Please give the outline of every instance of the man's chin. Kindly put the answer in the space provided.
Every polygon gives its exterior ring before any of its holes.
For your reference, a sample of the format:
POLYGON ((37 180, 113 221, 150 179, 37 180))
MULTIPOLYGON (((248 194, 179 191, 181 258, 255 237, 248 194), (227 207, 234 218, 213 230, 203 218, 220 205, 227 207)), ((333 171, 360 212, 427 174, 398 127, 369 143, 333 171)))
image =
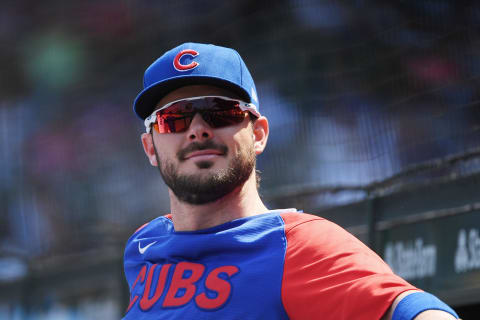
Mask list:
MULTIPOLYGON (((158 168, 162 177, 167 185, 170 189, 180 201, 191 204, 198 205, 210 203, 218 200, 229 194, 246 182, 251 175, 255 167, 255 154, 253 152, 249 153, 239 153, 229 161, 226 159, 192 159, 190 158, 185 161, 181 161, 176 165, 171 162, 157 160, 161 164, 158 168)), ((157 159, 159 158, 156 153, 157 159)))

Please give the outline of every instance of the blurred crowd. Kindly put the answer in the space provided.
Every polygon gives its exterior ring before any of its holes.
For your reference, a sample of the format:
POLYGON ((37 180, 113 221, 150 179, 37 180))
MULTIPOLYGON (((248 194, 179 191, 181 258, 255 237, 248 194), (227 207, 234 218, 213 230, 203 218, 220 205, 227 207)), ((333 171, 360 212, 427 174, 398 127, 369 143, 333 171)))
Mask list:
MULTIPOLYGON (((287 0, 273 2, 248 0, 216 1, 73 1, 47 0, 42 2, 24 1, 4 1, 0 6, 0 93, 1 148, 0 195, 0 257, 19 257, 22 261, 112 245, 121 245, 139 225, 169 210, 166 190, 157 171, 147 163, 139 141, 143 123, 132 113, 132 101, 141 88, 144 69, 164 51, 184 41, 216 43, 237 49, 245 60, 257 84, 261 112, 270 119, 271 133, 267 150, 258 160, 264 191, 280 195, 283 187, 364 185, 387 178, 414 164, 470 151, 480 147, 480 108, 479 104, 480 44, 478 29, 480 22, 480 3, 430 0, 400 2, 287 0)), ((0 274, 0 280, 13 276, 0 274)))

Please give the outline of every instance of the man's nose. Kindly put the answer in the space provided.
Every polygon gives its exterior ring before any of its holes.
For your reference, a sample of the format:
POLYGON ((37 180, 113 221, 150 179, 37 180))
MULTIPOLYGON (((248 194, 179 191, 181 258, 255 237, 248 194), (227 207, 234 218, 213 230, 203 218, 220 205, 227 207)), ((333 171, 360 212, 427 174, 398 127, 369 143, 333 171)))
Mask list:
POLYGON ((192 141, 200 141, 209 139, 213 138, 213 131, 211 127, 204 120, 201 115, 202 114, 196 113, 187 131, 187 135, 189 140, 192 141))

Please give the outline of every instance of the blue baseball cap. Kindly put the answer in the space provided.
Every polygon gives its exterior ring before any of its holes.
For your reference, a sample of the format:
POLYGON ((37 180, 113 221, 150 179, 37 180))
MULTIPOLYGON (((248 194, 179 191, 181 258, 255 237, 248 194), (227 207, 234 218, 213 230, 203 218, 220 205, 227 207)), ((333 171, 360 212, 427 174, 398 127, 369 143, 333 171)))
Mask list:
POLYGON ((153 112, 159 100, 172 91, 186 85, 205 84, 213 85, 228 89, 239 95, 244 101, 253 104, 258 109, 258 101, 256 89, 253 79, 247 67, 237 51, 229 48, 209 44, 191 43, 184 43, 166 52, 145 70, 143 82, 144 89, 136 96, 134 103, 134 112, 143 120, 153 112))

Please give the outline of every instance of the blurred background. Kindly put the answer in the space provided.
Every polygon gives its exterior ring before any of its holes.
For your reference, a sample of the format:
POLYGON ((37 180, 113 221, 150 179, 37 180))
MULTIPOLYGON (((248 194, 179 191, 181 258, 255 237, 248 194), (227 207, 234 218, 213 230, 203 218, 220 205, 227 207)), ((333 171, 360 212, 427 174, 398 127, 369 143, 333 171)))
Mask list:
POLYGON ((143 223, 169 212, 168 192, 156 170, 149 165, 139 141, 144 125, 132 112, 132 100, 141 89, 144 69, 166 50, 186 41, 213 43, 234 48, 242 55, 256 82, 261 112, 269 118, 271 130, 267 151, 258 158, 258 169, 262 171, 261 194, 270 208, 294 207, 338 222, 380 254, 400 276, 448 301, 464 319, 474 319, 480 310, 480 38, 480 3, 473 1, 438 0, 384 1, 282 0, 274 1, 235 0, 115 1, 5 0, 0 5, 0 319, 121 319, 130 299, 122 265, 123 248, 129 236, 143 223))

